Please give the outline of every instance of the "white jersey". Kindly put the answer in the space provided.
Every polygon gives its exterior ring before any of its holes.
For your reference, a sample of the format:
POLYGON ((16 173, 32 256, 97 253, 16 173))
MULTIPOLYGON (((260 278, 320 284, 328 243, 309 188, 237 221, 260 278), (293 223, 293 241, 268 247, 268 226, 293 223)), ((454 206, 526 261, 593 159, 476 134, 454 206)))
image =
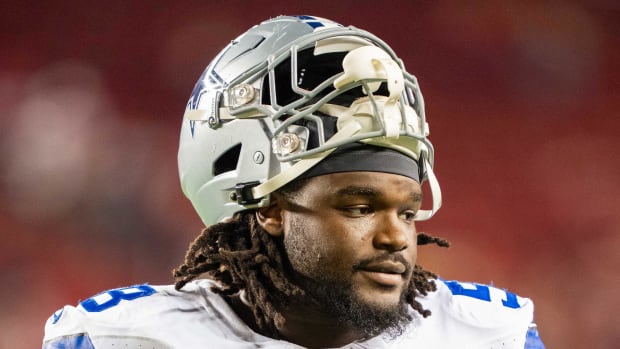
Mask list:
MULTIPOLYGON (((211 287, 217 284, 209 280, 198 280, 187 284, 180 292, 172 286, 160 286, 140 285, 107 291, 81 302, 77 307, 67 306, 53 314, 46 323, 43 348, 103 349, 136 348, 160 349, 167 348, 212 348, 216 349, 235 348, 302 348, 294 344, 260 335, 250 329, 233 311, 222 297, 212 292, 211 287)), ((484 285, 437 280, 438 290, 420 299, 424 307, 432 311, 432 315, 424 319, 412 310, 414 318, 407 330, 401 337, 393 338, 379 336, 363 342, 352 343, 342 348, 469 348, 536 349, 544 347, 531 327, 533 312, 533 304, 529 299, 519 297, 506 291, 484 285)))

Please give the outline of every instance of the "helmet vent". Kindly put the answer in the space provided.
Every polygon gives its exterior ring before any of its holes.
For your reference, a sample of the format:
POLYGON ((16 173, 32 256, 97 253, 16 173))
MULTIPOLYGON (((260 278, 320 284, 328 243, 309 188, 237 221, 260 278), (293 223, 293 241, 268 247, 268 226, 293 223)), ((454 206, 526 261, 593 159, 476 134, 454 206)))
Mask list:
POLYGON ((241 142, 228 150, 217 158, 218 159, 214 162, 213 171, 213 176, 216 176, 222 173, 232 171, 236 169, 240 157, 241 147, 241 142))

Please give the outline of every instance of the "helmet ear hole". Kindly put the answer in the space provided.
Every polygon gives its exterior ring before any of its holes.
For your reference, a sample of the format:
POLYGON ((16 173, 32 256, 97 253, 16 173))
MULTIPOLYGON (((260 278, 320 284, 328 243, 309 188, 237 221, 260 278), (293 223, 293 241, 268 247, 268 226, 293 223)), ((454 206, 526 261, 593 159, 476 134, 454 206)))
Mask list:
POLYGON ((213 176, 216 176, 222 173, 232 171, 236 169, 240 157, 241 149, 241 142, 232 147, 216 159, 213 166, 213 176))

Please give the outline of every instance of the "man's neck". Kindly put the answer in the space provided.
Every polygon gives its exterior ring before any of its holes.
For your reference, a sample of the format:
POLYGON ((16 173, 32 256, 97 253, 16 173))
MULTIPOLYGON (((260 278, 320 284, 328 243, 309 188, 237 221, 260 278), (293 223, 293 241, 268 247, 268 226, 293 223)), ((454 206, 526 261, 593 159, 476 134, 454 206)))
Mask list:
MULTIPOLYGON (((283 313, 284 319, 284 323, 278 327, 278 331, 281 337, 287 341, 310 349, 319 348, 340 347, 358 340, 363 339, 363 335, 357 330, 350 328, 344 328, 334 320, 334 318, 318 311, 313 306, 296 304, 287 308, 283 313)), ((241 301, 240 297, 238 295, 231 297, 226 297, 228 303, 239 317, 254 331, 265 336, 270 336, 258 328, 251 309, 248 305, 241 301)))
POLYGON ((314 308, 302 305, 290 306, 284 313, 285 322, 278 330, 283 337, 288 341, 309 348, 315 348, 338 347, 363 339, 363 335, 355 329, 341 326, 342 324, 337 323, 333 317, 323 313, 319 312, 314 308))

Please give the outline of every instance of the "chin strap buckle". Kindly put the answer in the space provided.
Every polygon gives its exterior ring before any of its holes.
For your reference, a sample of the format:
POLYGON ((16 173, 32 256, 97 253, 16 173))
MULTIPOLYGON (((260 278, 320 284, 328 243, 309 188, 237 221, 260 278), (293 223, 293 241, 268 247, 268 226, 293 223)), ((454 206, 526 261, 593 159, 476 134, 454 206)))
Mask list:
POLYGON ((238 183, 235 186, 235 191, 233 194, 233 199, 237 201, 238 204, 245 206, 255 204, 260 202, 262 198, 254 198, 253 194, 252 189, 261 183, 258 181, 250 181, 252 182, 238 183))

